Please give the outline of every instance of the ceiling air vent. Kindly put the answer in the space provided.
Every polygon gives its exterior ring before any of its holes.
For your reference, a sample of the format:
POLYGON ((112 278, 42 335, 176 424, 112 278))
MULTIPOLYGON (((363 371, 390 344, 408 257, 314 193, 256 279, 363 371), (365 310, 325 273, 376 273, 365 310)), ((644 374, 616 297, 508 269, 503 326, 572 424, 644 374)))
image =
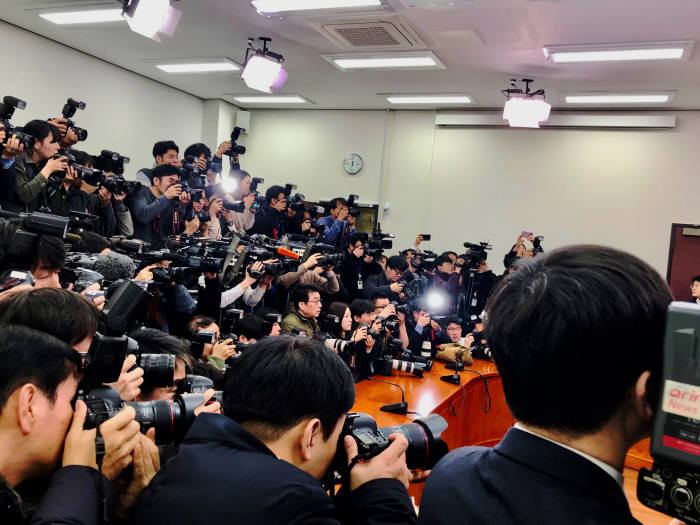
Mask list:
POLYGON ((310 23, 327 38, 343 49, 349 50, 368 49, 397 50, 406 50, 425 49, 426 45, 409 25, 397 16, 384 16, 375 20, 361 19, 351 20, 315 21, 310 23))

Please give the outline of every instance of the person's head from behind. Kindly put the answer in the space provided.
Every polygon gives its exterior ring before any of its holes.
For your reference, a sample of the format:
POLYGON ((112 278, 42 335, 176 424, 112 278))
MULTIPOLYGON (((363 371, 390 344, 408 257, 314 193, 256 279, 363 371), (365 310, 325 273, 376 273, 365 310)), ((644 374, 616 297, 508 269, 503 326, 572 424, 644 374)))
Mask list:
POLYGON ((456 316, 448 316, 444 321, 445 330, 447 335, 453 343, 458 343, 460 340, 462 332, 462 329, 459 318, 456 316))
POLYGON ((65 343, 45 333, 22 326, 0 325, 0 332, 0 442, 5 451, 12 451, 12 466, 0 465, 0 473, 11 488, 29 478, 49 476, 60 464, 64 440, 73 417, 72 401, 79 383, 81 363, 80 356, 65 343))
POLYGON ((281 326, 279 320, 281 316, 280 316, 278 311, 269 307, 260 307, 255 311, 255 315, 262 321, 262 336, 279 336, 281 332, 281 326))
POLYGON ((180 166, 179 155, 179 149, 175 142, 171 140, 167 141, 160 141, 155 143, 153 147, 152 153, 156 163, 158 166, 167 164, 169 165, 176 166, 180 166))
POLYGON ((39 288, 20 292, 8 296, 0 295, 0 323, 19 325, 43 332, 57 338, 72 347, 82 355, 87 355, 94 335, 98 328, 99 312, 94 303, 77 293, 58 288, 39 288))
POLYGON ((700 299, 700 275, 696 275, 691 281, 690 288, 693 299, 700 299))
POLYGON ((308 319, 318 317, 322 308, 322 303, 320 295, 320 290, 316 287, 312 285, 299 285, 291 290, 290 297, 291 303, 299 314, 308 319))
POLYGON ((373 303, 371 301, 364 299, 354 299, 350 305, 351 314, 355 323, 371 325, 375 317, 375 312, 373 303))
POLYGON ((339 322, 334 325, 336 329, 334 335, 340 336, 341 333, 347 335, 350 331, 352 327, 352 315, 349 307, 346 303, 340 302, 332 302, 328 308, 328 313, 337 317, 339 322))
POLYGON ((266 445, 279 457, 319 479, 325 474, 335 454, 346 413, 351 409, 355 398, 354 381, 348 368, 340 358, 317 340, 284 336, 264 339, 257 344, 255 351, 243 353, 227 372, 223 400, 223 413, 238 423, 266 445))
POLYGON ((50 158, 56 155, 60 148, 60 132, 58 128, 52 124, 48 122, 40 120, 33 120, 24 125, 23 132, 33 137, 35 141, 33 149, 28 152, 36 163, 50 158))
POLYGON ((534 259, 504 280, 494 292, 487 307, 486 337, 502 378, 506 400, 515 418, 526 425, 575 437, 594 434, 611 425, 617 430, 616 439, 639 440, 650 430, 660 380, 664 331, 667 308, 672 299, 667 286, 655 270, 635 256, 610 248, 595 246, 570 246, 534 259), (603 366, 594 365, 592 350, 604 359, 603 366))
POLYGON ((392 283, 399 281, 406 270, 408 266, 404 258, 400 256, 393 256, 388 259, 385 274, 388 280, 392 283))
POLYGON ((188 367, 191 368, 192 358, 186 345, 180 339, 158 330, 147 328, 141 328, 129 334, 139 345, 139 353, 150 354, 167 354, 175 356, 175 368, 172 386, 164 387, 156 387, 145 382, 140 386, 141 391, 136 400, 141 401, 164 400, 174 400, 177 388, 177 383, 185 379, 188 367))
POLYGON ((151 173, 152 186, 157 189, 160 194, 164 194, 169 187, 179 183, 180 172, 178 168, 169 164, 163 164, 153 169, 151 173))

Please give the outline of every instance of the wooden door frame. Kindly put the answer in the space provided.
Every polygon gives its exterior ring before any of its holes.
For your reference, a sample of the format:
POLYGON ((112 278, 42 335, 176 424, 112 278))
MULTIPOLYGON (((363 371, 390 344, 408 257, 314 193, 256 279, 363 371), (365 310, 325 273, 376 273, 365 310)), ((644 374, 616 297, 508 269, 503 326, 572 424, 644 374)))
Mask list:
POLYGON ((670 286, 670 278, 672 263, 675 247, 675 235, 674 235, 676 227, 683 227, 681 228, 689 227, 696 228, 700 229, 700 224, 673 223, 672 224, 670 239, 669 254, 667 268, 666 281, 670 286))

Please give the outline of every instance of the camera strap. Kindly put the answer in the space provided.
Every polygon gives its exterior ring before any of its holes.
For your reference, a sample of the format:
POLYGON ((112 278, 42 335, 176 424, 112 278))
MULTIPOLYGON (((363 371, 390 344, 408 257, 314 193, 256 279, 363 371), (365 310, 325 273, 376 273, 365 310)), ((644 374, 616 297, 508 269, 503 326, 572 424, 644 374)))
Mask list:
POLYGON ((364 462, 365 458, 358 454, 351 459, 350 463, 344 473, 343 478, 347 480, 349 480, 350 473, 352 469, 356 464, 360 462, 364 462))
POLYGON ((102 470, 103 461, 106 451, 105 442, 100 430, 100 426, 99 423, 96 427, 96 436, 95 440, 96 448, 96 461, 98 468, 98 495, 101 506, 100 513, 101 511, 101 518, 103 522, 109 522, 109 514, 108 501, 105 492, 102 470))

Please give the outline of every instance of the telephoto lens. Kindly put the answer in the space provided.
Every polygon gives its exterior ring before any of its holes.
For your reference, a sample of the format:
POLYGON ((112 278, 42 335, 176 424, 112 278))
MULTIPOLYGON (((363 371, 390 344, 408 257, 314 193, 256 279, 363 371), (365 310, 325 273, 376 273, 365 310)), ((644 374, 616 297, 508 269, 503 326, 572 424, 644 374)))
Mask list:
POLYGON ((180 443, 196 418, 194 410, 205 401, 203 394, 182 394, 177 396, 172 400, 161 400, 142 402, 129 402, 124 404, 134 408, 136 412, 135 420, 138 421, 144 434, 151 427, 155 427, 155 444, 162 445, 176 443, 180 443))
POLYGON ((175 356, 170 354, 150 354, 144 353, 137 357, 136 366, 140 367, 144 370, 143 383, 151 387, 165 387, 172 386, 174 382, 175 364, 175 356))

